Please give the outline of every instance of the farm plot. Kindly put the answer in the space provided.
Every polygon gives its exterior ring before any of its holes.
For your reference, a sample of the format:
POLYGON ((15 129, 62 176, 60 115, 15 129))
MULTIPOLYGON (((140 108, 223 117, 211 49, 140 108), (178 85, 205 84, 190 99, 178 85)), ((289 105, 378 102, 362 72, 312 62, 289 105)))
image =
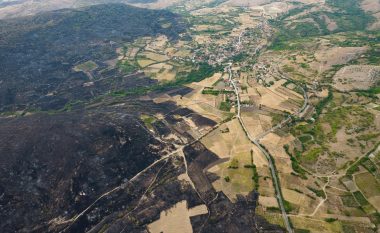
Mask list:
POLYGON ((363 194, 372 205, 379 211, 380 211, 380 184, 371 173, 367 172, 363 173, 357 174, 353 177, 355 177, 355 182, 358 187, 362 192, 363 194))
POLYGON ((148 225, 149 232, 156 233, 164 232, 167 233, 178 233, 176 232, 192 233, 193 231, 192 226, 190 221, 190 217, 204 214, 208 214, 207 209, 204 205, 198 206, 188 209, 186 200, 179 202, 169 209, 160 213, 160 218, 156 221, 148 225))

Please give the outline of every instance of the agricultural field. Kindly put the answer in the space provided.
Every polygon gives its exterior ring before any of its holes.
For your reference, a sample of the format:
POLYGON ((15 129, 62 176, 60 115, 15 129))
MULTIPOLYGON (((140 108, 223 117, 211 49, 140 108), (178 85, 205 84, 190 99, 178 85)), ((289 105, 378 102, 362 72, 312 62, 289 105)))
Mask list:
MULTIPOLYGON (((189 25, 186 36, 174 41, 162 35, 141 38, 125 44, 124 48, 119 48, 119 68, 128 72, 141 72, 158 83, 159 89, 181 85, 182 89, 171 92, 154 92, 140 97, 158 104, 174 103, 180 108, 186 108, 217 123, 214 127, 198 127, 191 115, 174 114, 174 118, 188 125, 186 132, 194 138, 200 138, 200 142, 218 158, 203 170, 212 180, 212 188, 223 193, 232 203, 236 203, 240 195, 246 196, 256 190, 259 194, 256 214, 263 217, 270 223, 286 227, 277 196, 281 195, 286 214, 295 232, 375 232, 379 226, 380 190, 380 155, 378 147, 380 141, 379 32, 372 30, 379 27, 377 4, 370 0, 365 0, 357 5, 354 0, 340 1, 336 0, 256 1, 227 0, 223 1, 185 1, 181 7, 171 6, 172 11, 184 16, 189 25), (280 185, 280 195, 276 190, 268 159, 263 151, 270 155, 275 168, 275 177, 280 185), (264 151, 250 141, 248 135, 263 147, 264 151), (237 94, 231 83, 231 79, 236 83, 237 94)), ((187 227, 185 231, 191 232, 190 213, 185 203, 177 203, 173 208, 160 215, 160 219, 149 225, 149 232, 175 232, 180 224, 187 227)), ((155 125, 168 116, 141 115, 140 119, 151 133, 156 133, 155 125)), ((148 5, 156 7, 167 4, 163 0, 148 5)), ((190 176, 184 175, 178 178, 191 181, 190 176)), ((160 26, 170 28, 170 24, 163 22, 160 26)), ((166 137, 178 141, 172 134, 166 137)))
MULTIPOLYGON (((263 217, 270 223, 287 228, 286 216, 295 232, 374 232, 380 225, 379 213, 380 203, 380 155, 378 147, 380 140, 380 84, 379 33, 373 30, 379 26, 376 4, 369 0, 365 0, 358 4, 353 0, 342 1, 338 0, 260 1, 229 0, 225 1, 201 1, 197 0, 171 4, 170 9, 184 18, 189 28, 175 40, 163 35, 144 37, 128 42, 118 49, 118 68, 126 74, 142 73, 155 83, 153 87, 140 87, 132 93, 142 94, 139 98, 159 105, 174 104, 178 109, 162 115, 140 114, 140 120, 152 135, 158 135, 157 124, 163 123, 187 134, 189 138, 198 139, 203 146, 215 156, 215 161, 205 167, 202 172, 210 179, 210 187, 224 194, 231 203, 238 203, 240 197, 248 197, 251 192, 259 192, 256 214, 263 217), (215 123, 206 126, 198 123, 195 116, 201 116, 215 123)), ((179 202, 165 212, 161 212, 160 219, 148 225, 151 232, 177 232, 182 225, 184 232, 192 232, 190 217, 194 215, 185 202, 179 202)), ((154 3, 137 4, 156 8, 169 5, 168 1, 158 1, 154 3)), ((173 133, 161 138, 180 144, 180 139, 173 133)), ((192 183, 191 175, 182 174, 178 179, 192 183)), ((162 28, 171 28, 171 23, 159 22, 162 28)), ((95 69, 90 65, 82 65, 81 71, 95 69)), ((121 92, 118 96, 127 96, 131 93, 121 92)))
POLYGON ((380 207, 380 184, 378 180, 370 173, 368 172, 364 172, 366 173, 355 174, 354 177, 355 182, 359 189, 368 201, 369 202, 379 211, 380 207))
POLYGON ((189 209, 187 205, 187 201, 182 201, 175 204, 173 207, 166 211, 160 212, 160 219, 148 225, 149 231, 153 233, 158 233, 162 232, 175 233, 179 231, 186 233, 190 233, 193 232, 192 226, 190 221, 190 217, 206 214, 208 213, 206 206, 202 205, 194 207, 189 209))

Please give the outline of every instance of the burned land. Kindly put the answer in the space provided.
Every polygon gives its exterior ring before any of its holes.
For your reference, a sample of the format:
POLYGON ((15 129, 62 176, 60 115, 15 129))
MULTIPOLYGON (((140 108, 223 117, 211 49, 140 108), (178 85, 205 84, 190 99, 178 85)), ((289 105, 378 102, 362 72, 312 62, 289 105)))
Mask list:
MULTIPOLYGON (((63 108, 70 101, 86 100, 108 92, 124 82, 120 83, 121 74, 116 67, 110 67, 104 62, 117 58, 116 48, 121 46, 122 42, 129 41, 144 36, 163 34, 172 39, 178 38, 178 34, 184 30, 185 26, 177 15, 167 11, 156 11, 137 8, 121 4, 106 4, 77 9, 66 9, 45 13, 35 16, 0 21, 0 64, 1 87, 0 107, 2 111, 14 111, 30 109, 37 110, 46 110, 63 108), (91 60, 97 65, 96 69, 91 69, 89 77, 83 72, 74 71, 74 66, 91 60), (88 82, 95 82, 95 88, 85 88, 81 87, 88 82), (160 22, 164 21, 172 23, 170 28, 162 28, 160 22)), ((140 84, 136 83, 126 83, 130 89, 140 84)), ((140 86, 148 84, 142 80, 140 86)))

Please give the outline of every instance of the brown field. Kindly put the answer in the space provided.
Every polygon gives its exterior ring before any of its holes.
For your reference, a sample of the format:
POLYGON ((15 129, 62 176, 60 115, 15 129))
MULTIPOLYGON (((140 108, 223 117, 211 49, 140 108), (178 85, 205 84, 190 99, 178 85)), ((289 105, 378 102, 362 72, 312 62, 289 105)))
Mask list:
POLYGON ((165 55, 164 55, 157 53, 146 51, 142 53, 139 53, 139 55, 141 55, 147 58, 148 59, 153 60, 158 62, 162 62, 165 61, 169 59, 170 58, 165 55))
POLYGON ((202 31, 213 30, 220 31, 218 30, 223 30, 224 28, 223 26, 219 25, 207 25, 201 24, 203 25, 196 25, 194 29, 197 31, 202 31))
POLYGON ((212 77, 205 79, 198 83, 194 83, 185 85, 193 89, 193 91, 183 96, 178 95, 173 97, 164 94, 160 96, 155 98, 153 101, 157 103, 168 101, 175 101, 179 105, 190 109, 204 116, 217 122, 219 122, 226 118, 230 116, 230 113, 222 111, 218 109, 219 105, 218 106, 219 101, 218 100, 221 96, 208 95, 202 94, 203 87, 209 87, 218 80, 219 80, 222 75, 221 73, 215 73, 212 77))
POLYGON ((316 61, 311 63, 310 66, 315 70, 316 70, 321 73, 327 70, 332 68, 333 65, 345 64, 351 60, 352 60, 356 58, 365 52, 368 48, 366 47, 332 47, 324 45, 321 45, 315 53, 315 55, 316 61))
POLYGON ((140 59, 136 62, 140 65, 139 66, 143 68, 148 66, 154 63, 156 63, 156 61, 148 59, 140 59))
POLYGON ((339 70, 334 77, 334 87, 339 90, 342 91, 361 90, 365 90, 373 86, 380 77, 380 66, 358 65, 352 65, 350 66, 346 66, 339 70))
POLYGON ((160 219, 148 225, 149 232, 154 233, 158 233, 162 232, 169 233, 176 233, 178 232, 191 233, 193 232, 190 220, 190 217, 203 214, 207 214, 207 209, 204 205, 198 206, 188 209, 186 199, 176 204, 171 208, 167 210, 160 213, 160 219))
POLYGON ((242 118, 244 122, 246 127, 252 137, 255 137, 268 130, 272 127, 271 120, 273 119, 269 116, 265 115, 256 113, 257 112, 242 112, 242 118))
POLYGON ((134 4, 129 3, 127 3, 138 7, 154 9, 161 9, 169 7, 180 2, 180 0, 156 0, 158 1, 153 1, 149 3, 132 3, 134 4))
POLYGON ((369 27, 369 29, 374 30, 379 29, 380 27, 380 2, 376 0, 362 0, 360 4, 362 9, 368 13, 373 15, 375 19, 375 20, 369 27))
POLYGON ((311 214, 319 203, 318 201, 314 200, 308 196, 303 193, 296 192, 296 191, 284 188, 282 188, 283 195, 284 199, 291 203, 298 208, 297 213, 301 215, 306 214, 306 215, 311 214))
POLYGON ((302 229, 306 229, 313 233, 339 233, 343 232, 342 229, 341 224, 338 220, 332 223, 328 223, 323 220, 315 219, 299 216, 291 216, 290 218, 295 228, 302 229))
POLYGON ((259 103, 268 107, 282 111, 286 111, 292 113, 296 112, 302 104, 302 98, 303 99, 301 95, 289 89, 285 88, 281 86, 286 80, 280 80, 273 85, 267 88, 260 86, 257 87, 257 91, 261 94, 260 102, 259 103), (291 103, 295 101, 301 103, 298 105, 291 103))
POLYGON ((156 38, 146 46, 145 50, 147 51, 151 51, 153 52, 157 51, 161 51, 165 49, 165 47, 168 42, 168 38, 166 36, 162 35, 156 38))
POLYGON ((199 44, 207 44, 211 39, 211 37, 206 35, 196 35, 195 37, 195 41, 199 44))
POLYGON ((191 55, 191 51, 186 49, 181 49, 179 50, 173 54, 173 56, 182 57, 187 57, 191 55))
POLYGON ((264 207, 260 205, 256 208, 256 214, 263 217, 269 222, 273 224, 275 224, 284 227, 284 224, 283 219, 280 213, 274 213, 270 212, 264 207))
POLYGON ((128 51, 126 53, 126 57, 130 59, 134 59, 136 55, 139 50, 139 48, 135 47, 131 47, 133 48, 128 48, 128 51))
POLYGON ((158 80, 159 81, 169 81, 174 80, 176 76, 176 72, 173 70, 173 66, 166 63, 158 63, 149 66, 144 69, 144 73, 148 76, 158 80))
MULTIPOLYGON (((252 10, 259 11, 263 12, 265 15, 268 15, 272 17, 277 17, 279 14, 287 12, 289 9, 287 4, 283 2, 274 2, 267 0, 260 0, 258 1, 250 2, 249 5, 252 10)), ((236 1, 239 2, 239 0, 236 1)))
POLYGON ((274 197, 268 197, 260 195, 259 198, 259 204, 265 207, 277 207, 278 209, 278 203, 276 198, 274 197))
POLYGON ((251 179, 252 175, 252 169, 243 166, 251 164, 251 157, 250 152, 252 145, 250 141, 248 140, 237 119, 235 119, 226 123, 216 130, 204 138, 201 141, 207 148, 216 154, 221 158, 229 158, 227 161, 211 167, 208 171, 216 174, 221 178, 213 183, 216 190, 221 190, 234 202, 237 194, 247 194, 253 190, 254 184, 253 180, 251 179), (236 161, 237 168, 229 168, 232 160, 236 161), (227 182, 224 178, 228 176, 231 180, 227 182), (227 127, 229 132, 224 132, 227 127))
POLYGON ((246 195, 254 189, 254 183, 252 179, 252 170, 248 168, 243 168, 244 164, 248 163, 249 153, 248 151, 247 153, 234 156, 233 159, 239 159, 239 168, 235 169, 228 168, 231 162, 230 161, 220 164, 212 168, 208 171, 214 173, 221 178, 217 180, 212 184, 217 191, 222 191, 232 202, 236 201, 236 195, 239 194, 246 195), (227 182, 224 178, 228 176, 230 180, 227 182))
MULTIPOLYGON (((235 119, 226 123, 220 127, 220 129, 214 131, 200 141, 210 150, 216 154, 221 158, 228 158, 232 157, 236 154, 241 153, 248 153, 252 147, 251 143, 250 143, 241 127, 241 126, 237 119, 235 119), (222 130, 226 129, 227 127, 230 132, 223 133, 222 130)), ((247 157, 250 159, 250 156, 247 157)))

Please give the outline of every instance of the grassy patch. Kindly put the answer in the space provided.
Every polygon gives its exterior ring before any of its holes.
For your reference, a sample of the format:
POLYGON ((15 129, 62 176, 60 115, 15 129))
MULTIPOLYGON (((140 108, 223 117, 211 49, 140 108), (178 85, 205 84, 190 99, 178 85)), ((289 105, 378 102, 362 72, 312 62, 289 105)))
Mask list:
POLYGON ((285 210, 287 213, 291 212, 294 208, 292 204, 289 202, 285 200, 283 200, 285 210))
POLYGON ((84 102, 80 100, 75 100, 77 101, 70 101, 67 103, 65 105, 62 110, 63 111, 72 111, 74 107, 75 108, 81 106, 83 103, 84 105, 84 102))
POLYGON ((317 147, 319 148, 313 148, 311 149, 302 156, 302 159, 309 162, 313 162, 317 160, 320 154, 323 152, 323 148, 317 147))
POLYGON ((85 62, 76 66, 75 66, 74 70, 79 71, 87 72, 90 71, 94 70, 98 67, 96 63, 92 61, 89 61, 85 62))
POLYGON ((347 194, 349 195, 340 196, 341 199, 343 204, 348 207, 358 207, 360 206, 354 197, 350 194, 347 194))
POLYGON ((307 179, 306 172, 299 164, 299 163, 296 157, 293 156, 291 152, 290 154, 289 147, 289 145, 284 145, 284 149, 286 153, 290 156, 292 168, 294 172, 295 172, 303 179, 307 179))
POLYGON ((140 116, 140 117, 144 123, 147 128, 151 130, 153 130, 154 129, 152 124, 156 122, 156 119, 153 117, 148 115, 144 115, 144 114, 140 116))
POLYGON ((337 23, 338 27, 336 31, 350 31, 361 30, 365 29, 370 22, 374 19, 369 15, 368 15, 361 9, 359 1, 355 0, 327 0, 326 3, 331 6, 338 9, 337 11, 333 12, 325 12, 329 17, 337 23))
POLYGON ((221 102, 219 108, 220 110, 228 112, 231 110, 231 103, 227 101, 223 102, 221 102))
POLYGON ((230 161, 230 165, 227 167, 231 169, 235 169, 239 168, 239 163, 238 159, 234 158, 230 161))
POLYGON ((353 192, 353 194, 356 200, 360 205, 364 206, 369 205, 369 203, 360 191, 355 191, 357 192, 353 192))
POLYGON ((216 96, 220 94, 223 94, 234 93, 233 91, 221 90, 208 89, 204 88, 206 89, 202 90, 202 94, 214 95, 216 96))
POLYGON ((331 89, 329 89, 328 92, 328 96, 322 100, 315 106, 316 114, 314 117, 314 118, 318 118, 318 117, 322 112, 322 111, 333 98, 333 93, 331 89))
POLYGON ((276 113, 270 113, 270 115, 272 119, 271 118, 271 123, 272 125, 276 125, 280 123, 284 118, 284 116, 280 114, 276 113))
POLYGON ((331 223, 337 221, 337 219, 335 218, 325 218, 324 220, 329 223, 331 223))
POLYGON ((126 73, 130 73, 138 69, 138 67, 128 61, 124 61, 124 62, 119 61, 117 64, 117 65, 121 70, 122 72, 126 73))
POLYGON ((380 196, 380 185, 379 183, 371 173, 363 173, 355 175, 355 181, 359 189, 363 192, 364 196, 365 196, 368 198, 375 196, 380 196))
POLYGON ((312 141, 312 139, 311 135, 302 135, 299 137, 298 138, 302 143, 306 143, 310 141, 311 139, 312 141))
POLYGON ((380 133, 370 133, 368 134, 364 134, 356 137, 358 140, 367 141, 365 142, 375 139, 380 136, 380 133))
POLYGON ((316 189, 309 186, 306 187, 311 191, 316 194, 316 196, 320 197, 324 199, 326 198, 326 196, 323 190, 316 189))

